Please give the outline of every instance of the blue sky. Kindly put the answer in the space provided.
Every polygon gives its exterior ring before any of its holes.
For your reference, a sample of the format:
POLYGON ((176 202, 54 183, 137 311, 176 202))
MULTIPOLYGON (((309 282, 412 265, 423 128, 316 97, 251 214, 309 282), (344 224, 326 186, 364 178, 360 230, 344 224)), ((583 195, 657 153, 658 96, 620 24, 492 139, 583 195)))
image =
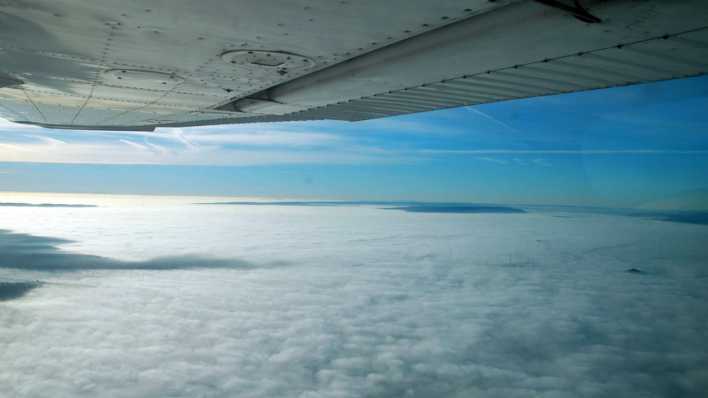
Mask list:
POLYGON ((685 208, 708 207, 708 77, 686 79, 579 93, 520 100, 355 123, 333 121, 217 126, 158 130, 154 132, 93 132, 43 129, 0 123, 0 191, 18 191, 222 195, 391 200, 398 199, 444 201, 570 204, 630 207, 662 207, 685 208))

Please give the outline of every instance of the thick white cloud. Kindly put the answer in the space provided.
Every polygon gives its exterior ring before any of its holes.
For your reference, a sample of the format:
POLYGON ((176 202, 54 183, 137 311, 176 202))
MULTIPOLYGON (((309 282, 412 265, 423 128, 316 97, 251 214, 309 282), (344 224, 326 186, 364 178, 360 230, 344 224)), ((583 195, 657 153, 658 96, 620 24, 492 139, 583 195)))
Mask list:
POLYGON ((25 397, 109 396, 114 397, 284 397, 431 397, 704 396, 708 388, 708 329, 706 270, 708 227, 624 217, 547 213, 509 214, 419 214, 366 208, 279 208, 211 206, 195 207, 170 206, 80 209, 39 208, 2 209, 0 228, 10 223, 19 231, 79 240, 66 251, 137 261, 166 255, 203 254, 241 258, 255 267, 215 269, 81 271, 49 274, 5 269, 0 272, 11 278, 27 277, 52 281, 18 299, 0 303, 0 396, 25 397), (645 271, 642 275, 624 272, 631 266, 645 271))

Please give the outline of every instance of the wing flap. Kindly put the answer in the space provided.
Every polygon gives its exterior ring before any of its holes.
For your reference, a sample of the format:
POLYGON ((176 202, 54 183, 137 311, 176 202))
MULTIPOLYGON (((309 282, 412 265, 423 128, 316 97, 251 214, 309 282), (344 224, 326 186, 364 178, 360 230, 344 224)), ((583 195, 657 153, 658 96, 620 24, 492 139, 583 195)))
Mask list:
POLYGON ((621 43, 611 47, 574 53, 555 58, 539 60, 535 62, 498 69, 381 93, 331 104, 292 114, 294 116, 316 115, 320 118, 348 120, 354 121, 455 107, 475 105, 524 98, 573 92, 694 76, 705 74, 708 68, 708 28, 671 35, 664 35, 632 43, 621 43))

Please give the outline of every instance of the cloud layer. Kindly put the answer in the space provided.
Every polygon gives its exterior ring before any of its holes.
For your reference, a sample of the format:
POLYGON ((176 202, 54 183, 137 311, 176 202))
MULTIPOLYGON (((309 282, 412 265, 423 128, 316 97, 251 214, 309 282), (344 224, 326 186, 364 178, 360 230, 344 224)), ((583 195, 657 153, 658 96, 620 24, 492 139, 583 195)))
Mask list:
MULTIPOLYGON (((126 266, 127 261, 115 260, 122 267, 26 274, 50 282, 0 306, 0 363, 0 395, 18 397, 54 396, 171 397, 289 396, 304 397, 509 397, 704 396, 708 388, 707 280, 706 266, 708 227, 635 218, 561 211, 509 215, 487 214, 423 214, 387 211, 368 207, 324 207, 194 206, 189 208, 144 210, 137 224, 135 210, 123 212, 101 207, 103 225, 94 225, 94 234, 83 248, 101 254, 105 241, 119 247, 130 243, 157 256, 187 245, 220 255, 228 251, 252 264, 268 264, 276 258, 289 263, 288 267, 183 268, 178 264, 168 270, 126 266), (626 273, 629 268, 642 269, 642 273, 626 273)), ((66 240, 4 233, 2 252, 51 254, 66 240)), ((63 252, 75 259, 105 256, 77 254, 74 248, 63 252)), ((69 209, 45 209, 61 213, 55 221, 67 220, 69 209)), ((0 269, 18 278, 24 270, 0 269)), ((97 217, 82 210, 70 217, 97 217)), ((72 230, 60 230, 63 237, 72 237, 72 230)), ((73 226, 87 228, 80 219, 73 226)), ((150 264, 148 259, 129 264, 150 264)))

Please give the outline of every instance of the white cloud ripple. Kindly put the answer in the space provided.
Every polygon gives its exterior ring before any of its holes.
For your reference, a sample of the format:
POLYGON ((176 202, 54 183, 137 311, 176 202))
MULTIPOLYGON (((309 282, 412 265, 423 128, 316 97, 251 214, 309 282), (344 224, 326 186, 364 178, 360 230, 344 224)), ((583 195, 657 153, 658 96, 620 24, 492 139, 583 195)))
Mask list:
MULTIPOLYGON (((300 236, 274 235, 267 245, 279 246, 272 255, 296 264, 288 267, 238 269, 95 271, 67 274, 17 300, 0 304, 0 396, 25 397, 235 397, 509 397, 704 396, 708 389, 707 274, 703 266, 708 251, 697 243, 708 238, 706 226, 604 216, 556 218, 551 215, 421 215, 364 209, 337 224, 319 223, 333 236, 304 230, 300 236), (351 220, 373 214, 388 218, 374 230, 351 220), (628 267, 641 268, 645 274, 625 273, 628 267)), ((282 212, 314 212, 340 214, 341 209, 286 209, 282 212)))

